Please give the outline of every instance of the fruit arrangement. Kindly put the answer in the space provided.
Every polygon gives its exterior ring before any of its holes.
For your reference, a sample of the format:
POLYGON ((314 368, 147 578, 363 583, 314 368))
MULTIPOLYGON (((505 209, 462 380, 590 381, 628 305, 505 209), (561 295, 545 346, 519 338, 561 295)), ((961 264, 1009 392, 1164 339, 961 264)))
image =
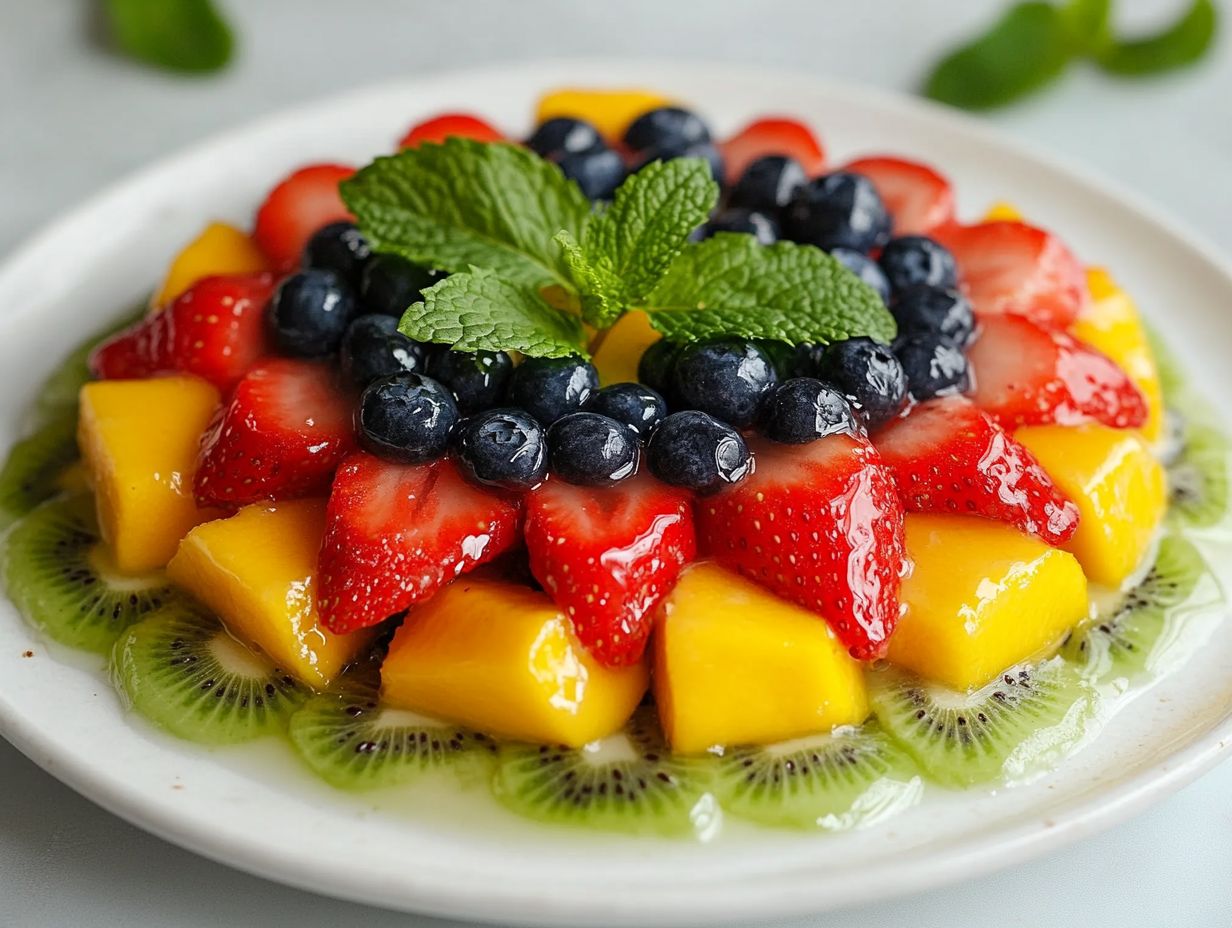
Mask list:
POLYGON ((445 114, 413 126, 393 153, 362 167, 315 163, 290 172, 259 204, 250 231, 213 221, 176 256, 147 307, 71 355, 41 391, 28 436, 14 446, 0 476, 5 586, 17 608, 52 640, 105 656, 120 699, 167 732, 210 745, 281 736, 321 779, 342 789, 396 789, 439 771, 480 777, 508 808, 543 821, 666 834, 709 831, 721 812, 771 826, 838 830, 867 824, 918 800, 925 781, 948 788, 1022 781, 1047 771, 1091 734, 1112 693, 1159 672, 1192 620, 1222 603, 1199 541, 1225 528, 1228 446, 1111 277, 1004 205, 972 225, 958 221, 950 182, 929 165, 883 155, 834 165, 814 131, 793 118, 762 118, 721 141, 697 113, 654 93, 569 90, 546 94, 524 142, 469 114, 445 114))

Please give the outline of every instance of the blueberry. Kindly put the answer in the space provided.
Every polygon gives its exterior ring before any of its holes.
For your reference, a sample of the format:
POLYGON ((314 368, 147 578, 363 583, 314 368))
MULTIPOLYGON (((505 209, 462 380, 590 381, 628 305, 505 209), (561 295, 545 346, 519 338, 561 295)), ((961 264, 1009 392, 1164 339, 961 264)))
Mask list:
POLYGON ((569 414, 559 419, 550 426, 547 437, 552 472, 569 483, 593 486, 607 486, 633 475, 637 469, 640 452, 636 434, 625 425, 609 417, 596 413, 583 411, 569 414))
POLYGON ((652 433, 646 451, 648 467, 655 476, 666 483, 687 488, 700 493, 708 493, 739 482, 751 472, 752 455, 744 439, 738 431, 702 411, 683 411, 668 416, 652 433))
POLYGON ((929 287, 915 287, 900 293, 890 307, 898 325, 899 334, 933 333, 959 346, 965 346, 970 341, 975 329, 975 319, 972 306, 965 296, 955 289, 937 289, 929 287))
POLYGON ((558 164, 565 176, 576 182, 586 197, 591 200, 610 200, 627 175, 623 158, 616 152, 604 146, 586 151, 568 153, 561 157, 558 164))
POLYGON ((568 154, 588 151, 600 147, 605 147, 602 137, 596 128, 588 122, 570 117, 555 117, 540 124, 525 144, 530 148, 544 158, 556 161, 568 154))
POLYGON ((768 155, 759 158, 750 163, 733 187, 728 198, 728 205, 776 214, 788 206, 797 190, 807 182, 807 176, 802 166, 793 158, 781 155, 768 155))
POLYGON ((645 112, 630 124, 623 138, 624 144, 635 153, 661 147, 682 148, 693 144, 710 142, 712 137, 708 127, 696 114, 679 107, 662 107, 645 112))
POLYGON ((800 377, 784 381, 767 397, 762 410, 762 430, 767 437, 779 443, 802 444, 834 434, 856 434, 862 431, 846 398, 835 388, 814 378, 800 377))
POLYGON ((372 254, 370 246, 353 222, 341 221, 328 224, 313 234, 305 247, 302 259, 303 266, 334 271, 354 287, 359 287, 367 263, 372 254))
POLYGON ((407 372, 379 378, 368 386, 361 395, 357 420, 359 443, 373 454, 402 463, 423 463, 441 456, 448 446, 450 433, 460 417, 452 393, 440 383, 426 376, 407 372))
POLYGON ((420 300, 422 290, 432 286, 447 275, 443 272, 424 269, 398 256, 387 254, 376 254, 368 261, 363 273, 359 288, 359 297, 365 312, 385 314, 400 318, 409 306, 420 300))
POLYGON ((944 396, 966 392, 970 387, 970 374, 967 358, 961 349, 950 342, 931 333, 918 333, 900 337, 895 343, 894 349, 906 374, 912 398, 920 402, 939 396, 944 396))
POLYGON ((789 238, 798 242, 816 245, 826 250, 841 246, 865 253, 889 240, 890 217, 874 185, 865 176, 844 172, 835 172, 814 179, 798 189, 786 211, 785 230, 789 238))
POLYGON ((361 389, 377 378, 401 372, 423 372, 427 356, 427 346, 412 340, 397 331, 398 320, 394 317, 380 314, 369 314, 358 317, 350 324, 341 343, 340 361, 343 374, 361 389))
POLYGON ((639 360, 637 374, 639 381, 664 395, 670 390, 671 374, 680 346, 675 343, 662 339, 653 343, 644 351, 639 360))
POLYGON ((485 411, 464 419, 455 429, 453 442, 461 469, 473 479, 483 484, 517 490, 534 488, 544 480, 547 472, 547 453, 544 430, 532 416, 521 410, 512 407, 485 411))
POLYGON ((659 392, 641 383, 618 383, 601 389, 589 398, 583 408, 587 411, 601 414, 624 424, 644 438, 665 417, 667 409, 665 400, 659 392))
POLYGON ((513 370, 512 358, 504 351, 486 351, 468 352, 449 350, 438 352, 428 359, 427 374, 441 382, 452 391, 463 414, 469 414, 494 406, 505 395, 513 370))
POLYGON ((784 342, 768 340, 759 340, 755 343, 769 359, 777 374, 779 380, 784 380, 792 377, 805 375, 800 372, 800 346, 794 346, 784 342))
POLYGON ((741 429, 754 423, 762 399, 777 383, 778 375, 767 353, 756 344, 732 339, 723 339, 687 345, 682 349, 674 364, 669 397, 676 408, 703 410, 741 429))
POLYGON ((267 319, 277 349, 284 354, 299 357, 324 357, 336 351, 356 311, 356 300, 350 288, 336 272, 314 268, 301 271, 286 277, 275 291, 267 308, 267 319))
POLYGON ((665 144, 647 149, 641 153, 635 164, 635 172, 650 163, 657 161, 668 161, 683 157, 702 158, 708 162, 712 177, 721 184, 724 177, 724 160, 722 154, 714 144, 708 141, 704 141, 683 145, 665 144))
POLYGON ((706 239, 719 232, 730 232, 752 234, 759 243, 765 245, 773 244, 779 237, 778 223, 771 217, 761 212, 740 208, 730 208, 720 212, 698 230, 697 239, 706 239))
POLYGON ((514 370, 509 389, 509 397, 512 404, 525 409, 542 424, 549 425, 564 415, 578 410, 598 388, 598 376, 594 366, 577 357, 560 358, 528 358, 514 370))
POLYGON ((891 419, 900 412, 906 401, 908 389, 907 377, 897 357, 890 347, 866 337, 859 337, 828 345, 815 353, 814 376, 838 388, 871 430, 891 419))
POLYGON ((951 289, 957 286, 957 266, 952 254, 943 246, 928 237, 915 235, 893 238, 885 245, 878 262, 895 294, 917 286, 951 289))
POLYGON ((891 289, 890 284, 878 263, 874 261, 864 253, 843 247, 837 247, 830 250, 830 255, 837 260, 877 292, 883 302, 888 303, 890 298, 891 289))

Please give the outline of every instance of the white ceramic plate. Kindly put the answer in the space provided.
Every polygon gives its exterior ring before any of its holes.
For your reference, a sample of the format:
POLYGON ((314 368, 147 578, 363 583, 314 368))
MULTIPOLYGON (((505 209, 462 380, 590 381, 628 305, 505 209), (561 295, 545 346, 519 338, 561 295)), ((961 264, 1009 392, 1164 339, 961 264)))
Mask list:
MULTIPOLYGON (((775 832, 731 825, 710 844, 557 831, 513 819, 479 792, 358 798, 330 791, 297 767, 281 745, 212 752, 169 739, 124 716, 98 665, 48 648, 0 601, 0 732, 42 767, 96 802, 151 832, 226 864, 311 890, 400 909, 504 922, 575 924, 712 923, 813 912, 962 879, 1019 861, 1108 826, 1195 778, 1232 749, 1232 625, 1223 622, 1189 663, 1116 715, 1097 740, 1044 780, 997 793, 930 791, 921 806, 869 830, 835 836, 775 832)), ((564 84, 652 86, 695 103, 723 133, 768 110, 794 114, 819 127, 836 163, 863 151, 903 152, 937 164, 956 181, 963 216, 976 216, 994 199, 1011 198, 1039 223, 1060 230, 1085 260, 1111 266, 1184 357, 1200 389, 1231 395, 1232 277, 1212 252, 1124 193, 1001 138, 978 124, 922 102, 818 82, 810 77, 711 66, 591 61, 504 68, 385 85, 291 111, 213 139, 136 175, 53 225, 0 269, 0 442, 13 440, 39 380, 83 335, 149 291, 172 253, 210 216, 245 222, 269 185, 298 163, 320 159, 364 160, 388 149, 409 123, 444 109, 471 109, 515 133, 528 130, 533 102, 542 89, 564 84)))

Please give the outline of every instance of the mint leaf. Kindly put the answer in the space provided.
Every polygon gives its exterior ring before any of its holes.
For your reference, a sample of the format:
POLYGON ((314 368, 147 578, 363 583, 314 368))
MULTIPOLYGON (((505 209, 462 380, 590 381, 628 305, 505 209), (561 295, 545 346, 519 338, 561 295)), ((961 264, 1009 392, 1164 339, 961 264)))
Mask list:
POLYGON ((1092 53, 1104 44, 1108 36, 1111 13, 1111 0, 1068 0, 1060 9, 1074 45, 1085 53, 1092 53))
POLYGON ((1211 0, 1195 0, 1185 13, 1170 26, 1155 35, 1134 40, 1119 41, 1109 40, 1095 55, 1096 63, 1105 71, 1124 76, 1139 76, 1164 72, 1190 65, 1202 58, 1211 47, 1217 29, 1218 11, 1211 0))
POLYGON ((894 320, 875 291, 827 254, 816 247, 783 242, 763 247, 750 234, 722 233, 703 242, 686 246, 642 308, 648 312, 651 325, 670 341, 688 341, 721 336, 775 340, 791 343, 828 343, 866 334, 881 341, 891 341, 896 331, 894 320))
POLYGON ((460 351, 511 350, 538 357, 559 357, 585 353, 585 339, 579 317, 553 309, 534 289, 503 279, 496 271, 472 267, 466 272, 453 274, 422 293, 423 301, 410 307, 399 322, 399 331, 417 341, 444 343, 460 351))
POLYGON ((104 13, 112 40, 122 52, 144 63, 169 70, 193 73, 214 71, 226 65, 233 54, 234 39, 230 28, 209 0, 105 0, 104 13))
POLYGON ((527 149, 515 145, 451 138, 440 144, 427 144, 376 160, 340 185, 342 196, 375 250, 396 253, 418 264, 453 272, 479 267, 496 271, 506 280, 533 288, 555 283, 572 288, 571 277, 553 237, 563 229, 580 238, 591 206, 575 183, 566 179, 557 167, 527 149))

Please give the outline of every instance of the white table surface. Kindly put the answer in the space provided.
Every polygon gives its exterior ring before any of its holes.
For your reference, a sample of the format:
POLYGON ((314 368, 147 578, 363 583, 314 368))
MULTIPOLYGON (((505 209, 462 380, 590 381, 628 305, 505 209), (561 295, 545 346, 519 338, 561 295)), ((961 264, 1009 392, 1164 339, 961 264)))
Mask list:
MULTIPOLYGON (((395 76, 528 58, 598 55, 724 59, 794 68, 827 77, 909 90, 938 50, 1003 5, 997 0, 762 0, 756 2, 657 0, 442 0, 414 3, 403 0, 254 0, 225 2, 244 42, 239 62, 221 77, 203 80, 167 78, 107 55, 91 44, 86 0, 0 0, 0 256, 58 212, 150 160, 240 121, 333 91, 395 76)), ((208 928, 243 926, 314 928, 351 923, 376 928, 446 924, 338 902, 261 881, 183 852, 95 808, 0 741, 0 928, 208 928)), ((1112 831, 1014 870, 910 898, 790 923, 795 928, 1104 926, 1213 928, 1232 923, 1232 766, 1228 763, 1154 809, 1112 831)), ((1232 45, 1226 35, 1214 58, 1195 71, 1148 83, 1116 82, 1080 66, 1051 92, 988 118, 1006 131, 1063 153, 1142 192, 1232 255, 1232 45)), ((1178 0, 1120 0, 1130 24, 1147 23, 1179 5, 1178 0)))

